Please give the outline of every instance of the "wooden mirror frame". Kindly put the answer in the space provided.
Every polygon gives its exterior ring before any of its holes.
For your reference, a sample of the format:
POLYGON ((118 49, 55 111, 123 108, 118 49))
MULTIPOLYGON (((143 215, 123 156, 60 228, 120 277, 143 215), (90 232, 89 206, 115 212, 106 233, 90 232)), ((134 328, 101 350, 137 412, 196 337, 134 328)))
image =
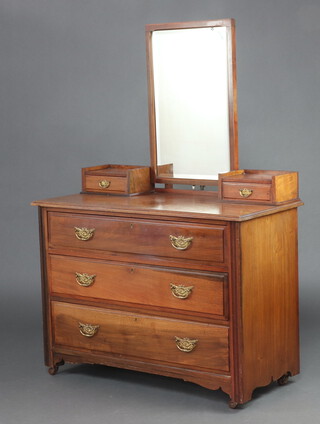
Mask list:
POLYGON ((157 146, 156 123, 155 98, 153 61, 152 40, 152 35, 153 31, 214 27, 226 27, 227 32, 228 68, 228 96, 229 118, 230 167, 230 170, 237 170, 239 166, 238 161, 238 139, 237 116, 237 96, 236 73, 236 54, 235 31, 235 23, 234 19, 224 19, 220 20, 198 21, 175 23, 151 24, 146 26, 146 41, 147 63, 148 89, 149 126, 150 140, 150 147, 152 178, 154 183, 160 183, 165 184, 167 188, 172 188, 173 184, 179 184, 203 186, 216 186, 218 181, 214 179, 203 180, 199 179, 177 178, 172 177, 164 178, 158 176, 157 167, 157 146))

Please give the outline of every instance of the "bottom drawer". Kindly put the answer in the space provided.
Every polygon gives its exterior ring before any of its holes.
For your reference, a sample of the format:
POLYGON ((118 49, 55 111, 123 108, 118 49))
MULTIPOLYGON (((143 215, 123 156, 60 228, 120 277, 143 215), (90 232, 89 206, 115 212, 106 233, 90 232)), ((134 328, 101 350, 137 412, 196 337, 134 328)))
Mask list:
POLYGON ((169 319, 159 318, 150 316, 76 305, 60 302, 52 302, 52 306, 54 333, 54 344, 69 347, 132 357, 164 363, 170 363, 176 366, 225 371, 229 371, 229 331, 227 327, 169 319))

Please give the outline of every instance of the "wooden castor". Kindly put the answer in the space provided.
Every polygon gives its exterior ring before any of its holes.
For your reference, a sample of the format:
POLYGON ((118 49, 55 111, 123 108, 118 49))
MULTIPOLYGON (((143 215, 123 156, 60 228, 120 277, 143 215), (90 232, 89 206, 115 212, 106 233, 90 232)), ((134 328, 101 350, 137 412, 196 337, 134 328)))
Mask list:
POLYGON ((287 373, 285 374, 278 379, 277 382, 279 386, 282 386, 287 384, 290 376, 290 373, 287 373))
POLYGON ((48 372, 51 375, 55 375, 58 371, 60 366, 64 365, 64 360, 62 360, 58 362, 53 365, 54 366, 49 367, 48 372))
POLYGON ((238 403, 232 400, 230 400, 229 403, 229 407, 232 409, 236 409, 238 405, 238 403))

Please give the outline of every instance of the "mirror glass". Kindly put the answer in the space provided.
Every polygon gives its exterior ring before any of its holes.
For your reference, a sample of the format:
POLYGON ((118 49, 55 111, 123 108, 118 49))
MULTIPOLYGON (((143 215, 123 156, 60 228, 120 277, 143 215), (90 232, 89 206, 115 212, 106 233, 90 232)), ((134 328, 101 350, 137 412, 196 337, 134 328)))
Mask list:
POLYGON ((218 180, 218 173, 227 172, 232 168, 230 146, 230 77, 232 81, 229 50, 230 42, 230 35, 226 26, 212 26, 204 27, 152 30, 151 37, 152 78, 155 147, 154 151, 156 178, 160 179, 199 180, 218 180))

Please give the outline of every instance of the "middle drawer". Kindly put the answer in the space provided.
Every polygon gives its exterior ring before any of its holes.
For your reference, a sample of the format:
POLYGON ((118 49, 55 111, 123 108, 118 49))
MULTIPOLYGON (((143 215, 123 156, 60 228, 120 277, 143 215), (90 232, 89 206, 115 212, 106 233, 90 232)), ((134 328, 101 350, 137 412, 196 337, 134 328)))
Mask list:
POLYGON ((223 273, 193 272, 162 268, 110 262, 69 257, 49 255, 49 277, 51 293, 103 300, 165 308, 196 313, 203 315, 215 315, 219 318, 227 318, 228 312, 228 304, 227 275, 223 273))

